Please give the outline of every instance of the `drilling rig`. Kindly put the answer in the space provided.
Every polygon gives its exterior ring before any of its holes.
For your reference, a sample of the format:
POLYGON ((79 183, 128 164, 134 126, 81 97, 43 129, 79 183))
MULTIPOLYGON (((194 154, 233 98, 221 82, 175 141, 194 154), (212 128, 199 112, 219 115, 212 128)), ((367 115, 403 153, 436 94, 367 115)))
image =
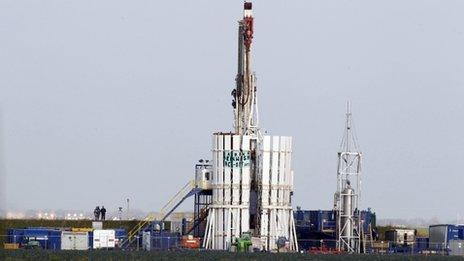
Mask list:
POLYGON ((232 92, 232 105, 234 113, 234 132, 218 132, 213 134, 212 145, 212 166, 213 170, 212 181, 212 202, 208 207, 208 214, 203 247, 208 249, 231 250, 237 240, 246 237, 251 237, 254 243, 253 248, 268 251, 298 251, 291 199, 293 192, 293 173, 291 164, 292 144, 292 138, 287 136, 269 136, 261 134, 259 124, 256 77, 252 69, 252 47, 254 31, 254 21, 251 2, 244 2, 243 19, 238 22, 238 72, 235 80, 236 85, 232 92))

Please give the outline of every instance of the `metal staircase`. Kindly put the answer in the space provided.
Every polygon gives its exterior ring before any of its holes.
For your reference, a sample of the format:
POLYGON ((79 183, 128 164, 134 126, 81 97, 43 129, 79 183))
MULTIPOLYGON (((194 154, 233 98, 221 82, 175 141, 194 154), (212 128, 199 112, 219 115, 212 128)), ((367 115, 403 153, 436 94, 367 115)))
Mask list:
POLYGON ((187 236, 189 234, 199 225, 207 218, 208 214, 208 207, 203 207, 205 208, 202 208, 197 219, 194 220, 194 222, 191 227, 188 228, 186 232, 187 236))
POLYGON ((200 186, 197 186, 194 180, 190 181, 180 190, 165 204, 161 210, 159 215, 152 213, 150 214, 142 220, 133 228, 128 232, 128 236, 121 244, 121 248, 127 248, 137 239, 137 235, 140 235, 142 231, 146 230, 148 228, 156 222, 162 222, 166 220, 173 211, 189 197, 198 193, 204 189, 200 186), (159 220, 155 219, 160 216, 163 217, 159 220))

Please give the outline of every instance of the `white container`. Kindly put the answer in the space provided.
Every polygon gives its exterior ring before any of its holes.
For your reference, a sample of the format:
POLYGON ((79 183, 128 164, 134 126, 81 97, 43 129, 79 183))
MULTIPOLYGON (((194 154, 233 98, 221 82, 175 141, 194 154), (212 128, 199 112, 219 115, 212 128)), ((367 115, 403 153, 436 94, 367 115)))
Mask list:
POLYGON ((77 232, 63 231, 61 237, 61 250, 87 250, 88 248, 89 243, 88 238, 88 233, 86 232, 77 232))
POLYGON ((93 247, 94 249, 107 248, 114 248, 115 246, 115 231, 113 230, 94 230, 93 233, 93 247))

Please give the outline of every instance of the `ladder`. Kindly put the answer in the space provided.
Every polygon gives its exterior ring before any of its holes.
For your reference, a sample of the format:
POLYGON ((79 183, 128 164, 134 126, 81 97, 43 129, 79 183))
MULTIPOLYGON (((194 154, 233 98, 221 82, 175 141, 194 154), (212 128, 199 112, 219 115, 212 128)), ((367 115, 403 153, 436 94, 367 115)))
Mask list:
POLYGON ((156 215, 155 213, 151 213, 146 217, 142 220, 134 227, 128 232, 128 237, 122 241, 121 246, 125 248, 129 247, 135 240, 137 236, 145 229, 150 227, 155 222, 157 217, 159 216, 163 217, 157 222, 162 222, 166 220, 173 211, 184 201, 191 196, 196 194, 202 191, 204 189, 197 187, 194 180, 190 181, 169 200, 163 207, 160 212, 160 215, 156 215))
POLYGON ((372 251, 373 243, 372 227, 370 223, 368 226, 368 231, 363 231, 363 253, 369 253, 366 251, 372 251))

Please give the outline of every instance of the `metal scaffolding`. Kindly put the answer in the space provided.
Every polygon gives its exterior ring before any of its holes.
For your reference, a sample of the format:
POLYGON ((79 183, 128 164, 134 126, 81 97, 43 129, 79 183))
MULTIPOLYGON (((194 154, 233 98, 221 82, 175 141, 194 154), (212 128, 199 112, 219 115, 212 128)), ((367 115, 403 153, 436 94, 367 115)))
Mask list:
POLYGON ((361 247, 361 223, 359 211, 359 204, 361 192, 361 174, 362 154, 359 149, 358 144, 353 125, 350 103, 348 101, 347 106, 345 130, 338 155, 337 182, 337 192, 335 193, 334 208, 337 214, 337 249, 349 252, 360 253, 361 247))

